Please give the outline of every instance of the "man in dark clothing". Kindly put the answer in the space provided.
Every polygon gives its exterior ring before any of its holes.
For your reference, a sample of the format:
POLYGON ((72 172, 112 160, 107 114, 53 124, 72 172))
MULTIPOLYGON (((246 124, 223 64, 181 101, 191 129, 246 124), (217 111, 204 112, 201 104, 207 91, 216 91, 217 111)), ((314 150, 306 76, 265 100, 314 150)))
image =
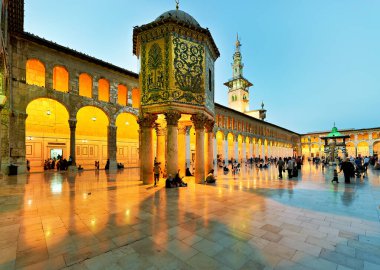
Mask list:
POLYGON ((345 180, 345 183, 350 183, 350 178, 353 173, 355 169, 353 164, 350 162, 348 158, 347 157, 343 163, 342 161, 341 168, 340 172, 343 171, 345 180))
POLYGON ((282 173, 284 168, 284 164, 285 164, 281 157, 280 157, 277 163, 277 165, 279 172, 279 178, 282 179, 282 173))

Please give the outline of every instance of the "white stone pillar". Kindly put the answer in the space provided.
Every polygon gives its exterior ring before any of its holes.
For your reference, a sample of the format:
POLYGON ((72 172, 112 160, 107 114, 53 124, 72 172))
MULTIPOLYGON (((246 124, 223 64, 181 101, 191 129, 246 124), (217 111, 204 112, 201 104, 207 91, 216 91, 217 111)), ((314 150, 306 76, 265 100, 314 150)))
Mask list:
POLYGON ((206 159, 207 165, 207 174, 212 168, 213 170, 214 158, 214 135, 213 130, 215 122, 212 120, 207 120, 205 124, 207 135, 207 161, 206 159))
POLYGON ((238 162, 239 162, 238 143, 238 137, 237 135, 234 139, 234 159, 238 162))
POLYGON ((247 151, 246 146, 246 142, 245 139, 242 143, 242 156, 243 162, 246 162, 247 158, 247 151))
POLYGON ((249 138, 248 151, 249 159, 253 157, 253 151, 252 146, 253 146, 252 142, 252 138, 249 138))
POLYGON ((166 163, 165 156, 166 156, 165 151, 166 142, 165 138, 166 130, 161 127, 155 126, 157 142, 156 145, 156 160, 161 163, 161 168, 165 168, 164 167, 166 163))
POLYGON ((69 119, 70 135, 70 154, 72 162, 68 169, 71 171, 75 171, 77 170, 76 163, 76 128, 77 120, 75 119, 69 119))
POLYGON ((141 163, 140 178, 143 182, 143 184, 149 184, 153 183, 153 161, 154 163, 152 144, 152 134, 154 123, 158 116, 155 115, 148 114, 142 117, 139 117, 138 122, 140 126, 140 130, 141 134, 140 136, 141 140, 140 147, 139 151, 140 151, 139 157, 142 162, 141 163))
POLYGON ((191 119, 193 122, 195 128, 196 134, 196 150, 195 171, 195 182, 198 183, 203 183, 205 179, 205 175, 204 144, 204 127, 207 120, 206 116, 202 114, 192 115, 191 119))
MULTIPOLYGON (((178 120, 180 119, 181 115, 179 112, 175 111, 168 111, 165 115, 166 120, 167 124, 167 148, 166 146, 167 154, 167 172, 168 174, 172 174, 174 176, 177 172, 179 168, 178 165, 178 120)), ((182 174, 184 173, 183 171, 182 174)))
POLYGON ((186 126, 179 126, 178 129, 178 167, 180 170, 181 176, 183 175, 184 177, 186 170, 186 126))
POLYGON ((190 167, 191 161, 191 157, 190 140, 190 134, 191 126, 187 126, 186 129, 186 147, 185 145, 186 153, 186 165, 189 169, 190 167))
POLYGON ((117 147, 116 138, 117 126, 113 125, 109 125, 108 127, 107 146, 108 153, 109 167, 109 171, 116 171, 117 169, 117 162, 116 158, 117 154, 117 147))
POLYGON ((228 166, 229 155, 228 142, 228 132, 225 136, 224 134, 223 146, 224 154, 225 165, 228 166))
POLYGON ((215 163, 216 165, 217 163, 217 142, 216 133, 214 133, 213 140, 213 159, 215 163))

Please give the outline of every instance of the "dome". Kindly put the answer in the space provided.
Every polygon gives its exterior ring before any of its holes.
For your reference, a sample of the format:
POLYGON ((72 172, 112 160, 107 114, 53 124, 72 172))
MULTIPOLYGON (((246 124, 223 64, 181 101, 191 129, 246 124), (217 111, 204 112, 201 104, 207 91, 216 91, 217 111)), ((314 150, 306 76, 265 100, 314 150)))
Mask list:
POLYGON ((342 135, 335 126, 334 124, 334 127, 333 127, 331 132, 329 133, 327 137, 335 137, 342 136, 342 135))
POLYGON ((193 26, 200 27, 199 23, 190 15, 187 13, 181 10, 171 10, 162 14, 154 20, 157 22, 167 19, 171 18, 179 22, 184 22, 193 26))

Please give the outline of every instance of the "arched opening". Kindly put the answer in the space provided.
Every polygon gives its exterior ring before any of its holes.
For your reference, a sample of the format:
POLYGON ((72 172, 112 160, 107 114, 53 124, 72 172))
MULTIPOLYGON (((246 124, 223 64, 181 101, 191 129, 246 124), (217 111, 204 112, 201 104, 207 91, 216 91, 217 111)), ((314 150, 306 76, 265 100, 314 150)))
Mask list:
POLYGON ((243 157, 243 146, 242 148, 243 143, 243 139, 242 135, 238 135, 238 141, 237 139, 238 145, 238 162, 242 162, 241 161, 243 157))
POLYGON ((91 98, 92 96, 92 80, 91 76, 86 73, 82 73, 79 77, 79 95, 82 96, 91 98))
POLYGON ((106 114, 99 108, 91 106, 87 106, 80 109, 77 114, 76 137, 76 163, 86 169, 93 169, 96 160, 100 162, 100 167, 104 169, 108 156, 107 139, 109 120, 106 114))
POLYGON ((369 144, 367 142, 363 141, 364 142, 360 142, 357 147, 357 153, 358 157, 359 155, 363 157, 368 156, 369 156, 369 144))
POLYGON ((118 87, 118 104, 124 106, 126 106, 128 103, 128 94, 127 87, 121 84, 119 84, 118 87))
POLYGON ((110 101, 110 85, 109 81, 103 78, 100 78, 98 82, 98 97, 99 101, 103 101, 108 102, 110 101))
POLYGON ((373 147, 373 154, 376 155, 380 155, 380 141, 376 141, 378 142, 374 142, 373 147))
POLYGON ((251 158, 252 157, 252 153, 251 148, 252 150, 252 145, 250 144, 250 140, 248 136, 245 139, 246 151, 247 152, 245 152, 243 157, 247 159, 251 158))
POLYGON ((349 142, 347 143, 346 144, 346 153, 348 157, 355 157, 356 155, 355 150, 355 146, 353 142, 349 142))
POLYGON ((133 89, 132 90, 132 107, 135 108, 139 108, 141 100, 141 97, 140 90, 136 88, 135 88, 133 89))
POLYGON ((134 167, 138 166, 138 158, 139 136, 138 131, 139 127, 136 120, 135 116, 129 113, 122 113, 117 116, 116 122, 117 130, 117 160, 119 163, 123 163, 125 167, 134 167))
POLYGON ((320 156, 319 145, 317 144, 312 144, 311 147, 311 156, 314 157, 318 157, 320 156))
POLYGON ((230 159, 235 158, 235 145, 234 147, 235 140, 234 135, 231 133, 229 133, 227 137, 228 145, 228 160, 232 160, 230 159))
POLYGON ((260 138, 257 143, 258 147, 258 151, 257 152, 259 158, 262 159, 263 157, 262 141, 260 138))
POLYGON ((53 68, 53 89, 57 91, 64 92, 68 92, 69 90, 69 76, 68 72, 65 67, 59 66, 57 66, 53 68))
MULTIPOLYGON (((30 161, 31 171, 43 171, 45 160, 57 158, 59 155, 66 159, 69 157, 70 145, 70 131, 68 122, 69 118, 68 112, 64 105, 54 100, 46 98, 40 98, 30 102, 26 108, 26 112, 28 115, 25 125, 26 143, 26 159, 30 161)), ((54 167, 56 167, 56 162, 54 162, 54 167)), ((51 168, 53 166, 51 162, 51 168)))
POLYGON ((216 134, 217 150, 217 158, 221 160, 225 160, 225 154, 223 145, 224 141, 224 133, 222 131, 218 131, 216 134))
POLYGON ((26 83, 32 85, 40 86, 41 87, 45 87, 45 68, 43 63, 36 59, 29 59, 26 63, 26 83))

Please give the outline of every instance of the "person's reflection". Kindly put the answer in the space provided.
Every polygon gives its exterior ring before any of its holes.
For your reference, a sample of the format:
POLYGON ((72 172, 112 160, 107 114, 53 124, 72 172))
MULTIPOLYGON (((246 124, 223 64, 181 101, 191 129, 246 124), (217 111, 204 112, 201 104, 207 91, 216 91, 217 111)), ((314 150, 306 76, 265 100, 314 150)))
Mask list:
POLYGON ((353 201, 355 194, 355 190, 351 187, 347 185, 345 185, 344 191, 342 195, 341 194, 341 199, 344 205, 347 206, 351 205, 353 201))
POLYGON ((277 190, 279 196, 281 199, 284 192, 284 184, 282 180, 280 181, 279 182, 277 190))
POLYGON ((293 186, 293 182, 294 181, 290 180, 288 182, 288 191, 289 199, 292 199, 294 192, 293 186))

